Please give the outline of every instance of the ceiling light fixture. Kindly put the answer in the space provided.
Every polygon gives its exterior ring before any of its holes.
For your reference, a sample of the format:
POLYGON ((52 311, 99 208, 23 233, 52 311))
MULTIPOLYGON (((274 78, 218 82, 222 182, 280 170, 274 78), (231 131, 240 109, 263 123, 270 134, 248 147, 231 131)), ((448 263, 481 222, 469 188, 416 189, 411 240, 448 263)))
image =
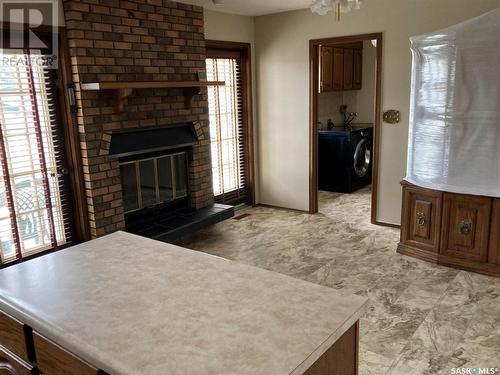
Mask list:
POLYGON ((320 15, 325 15, 329 12, 335 10, 337 19, 339 22, 341 13, 346 13, 352 10, 359 9, 362 4, 364 0, 314 0, 310 7, 311 11, 320 15))

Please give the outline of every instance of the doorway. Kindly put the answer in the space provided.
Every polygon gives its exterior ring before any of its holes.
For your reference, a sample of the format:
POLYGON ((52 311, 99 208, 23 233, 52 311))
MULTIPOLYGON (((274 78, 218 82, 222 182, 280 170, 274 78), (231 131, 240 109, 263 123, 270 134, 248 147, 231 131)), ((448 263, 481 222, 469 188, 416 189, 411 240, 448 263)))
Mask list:
POLYGON ((213 41, 207 41, 206 65, 207 69, 207 79, 211 81, 225 81, 225 86, 208 87, 208 98, 213 181, 215 202, 234 205, 243 204, 254 205, 254 185, 251 98, 251 67, 250 44, 244 43, 213 41))
MULTIPOLYGON (((320 162, 319 131, 326 130, 344 132, 348 140, 350 157, 348 168, 353 177, 347 184, 346 191, 355 190, 361 186, 371 185, 370 192, 370 221, 374 224, 379 224, 376 219, 377 215, 377 202, 378 170, 381 106, 382 42, 382 33, 368 34, 311 40, 309 49, 310 59, 310 162, 309 185, 309 213, 317 213, 319 208, 319 170, 320 162), (362 75, 363 48, 374 48, 373 65, 374 72, 371 78, 372 96, 370 109, 363 112, 363 119, 361 124, 357 122, 361 110, 345 104, 356 102, 352 98, 359 93, 365 82, 362 75), (338 118, 323 118, 325 113, 319 114, 321 95, 331 95, 332 108, 338 118), (366 138, 365 143, 361 142, 362 138, 366 138), (369 119, 365 120, 368 113, 369 119)), ((335 191, 340 187, 336 186, 331 189, 335 191)))

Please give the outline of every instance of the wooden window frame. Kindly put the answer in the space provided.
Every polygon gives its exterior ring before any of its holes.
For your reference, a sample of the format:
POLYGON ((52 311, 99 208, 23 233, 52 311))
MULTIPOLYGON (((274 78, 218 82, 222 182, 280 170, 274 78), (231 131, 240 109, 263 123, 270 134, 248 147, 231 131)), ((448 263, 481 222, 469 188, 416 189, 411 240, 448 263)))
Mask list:
POLYGON ((243 111, 244 141, 246 186, 247 192, 247 198, 246 205, 255 206, 255 178, 254 155, 253 128, 253 113, 252 108, 253 98, 252 94, 251 45, 246 43, 210 40, 206 40, 206 46, 207 50, 220 50, 221 54, 227 53, 228 56, 231 57, 231 51, 239 52, 241 59, 241 78, 243 111))

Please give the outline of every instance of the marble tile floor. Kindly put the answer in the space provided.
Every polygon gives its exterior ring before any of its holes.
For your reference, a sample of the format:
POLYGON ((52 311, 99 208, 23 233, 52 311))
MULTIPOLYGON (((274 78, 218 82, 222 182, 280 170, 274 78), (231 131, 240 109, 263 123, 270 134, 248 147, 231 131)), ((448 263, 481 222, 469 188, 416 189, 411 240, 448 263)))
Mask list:
POLYGON ((396 247, 399 237, 399 229, 371 225, 370 220, 370 191, 367 187, 353 194, 320 192, 320 213, 312 215, 295 211, 262 207, 249 208, 237 214, 250 214, 238 220, 230 219, 198 232, 183 240, 179 245, 278 272, 336 289, 342 293, 363 295, 371 300, 371 308, 360 324, 360 375, 450 375, 453 368, 479 367, 484 368, 500 368, 500 279, 435 265, 397 254, 396 247))

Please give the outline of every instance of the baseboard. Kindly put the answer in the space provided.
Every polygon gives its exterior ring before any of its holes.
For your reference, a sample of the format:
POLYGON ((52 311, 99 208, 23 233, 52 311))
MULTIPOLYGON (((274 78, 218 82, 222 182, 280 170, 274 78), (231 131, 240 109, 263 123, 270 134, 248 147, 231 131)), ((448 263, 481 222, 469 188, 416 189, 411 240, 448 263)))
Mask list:
POLYGON ((472 261, 470 260, 451 257, 444 255, 423 250, 401 243, 399 243, 397 249, 398 253, 416 258, 425 261, 447 267, 469 271, 496 277, 500 277, 500 265, 472 261))
POLYGON ((305 213, 309 214, 309 211, 290 208, 272 205, 259 203, 259 204, 254 205, 257 207, 261 207, 277 209, 282 210, 292 211, 301 213, 305 213))
POLYGON ((439 254, 423 250, 404 244, 400 242, 397 247, 397 252, 401 254, 414 257, 421 260, 433 263, 438 263, 438 258, 439 254))

